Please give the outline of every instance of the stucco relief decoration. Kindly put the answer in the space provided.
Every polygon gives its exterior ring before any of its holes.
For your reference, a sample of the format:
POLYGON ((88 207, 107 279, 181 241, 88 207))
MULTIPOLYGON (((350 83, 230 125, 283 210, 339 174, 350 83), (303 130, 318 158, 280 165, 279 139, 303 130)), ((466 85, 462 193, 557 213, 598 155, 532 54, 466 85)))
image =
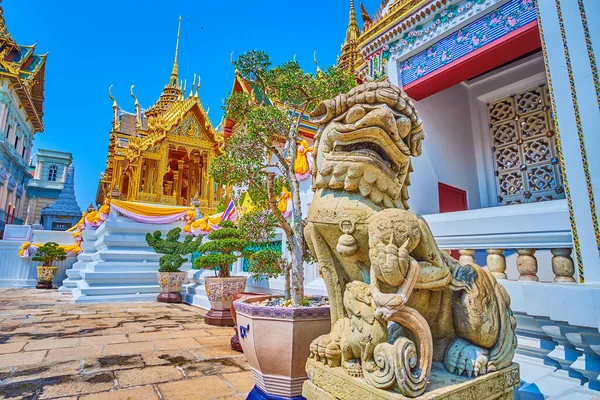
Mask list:
POLYGON ((510 299, 506 291, 489 272, 476 265, 463 265, 439 249, 425 221, 408 210, 408 187, 410 183, 411 159, 420 155, 424 132, 413 103, 401 89, 386 82, 362 84, 349 92, 320 104, 310 116, 320 126, 315 141, 314 197, 309 210, 306 234, 309 247, 317 259, 328 291, 332 320, 331 332, 316 339, 311 345, 311 359, 307 365, 309 378, 311 365, 322 363, 364 380, 362 385, 398 392, 410 397, 420 396, 428 385, 432 361, 441 361, 449 372, 459 375, 476 376, 503 369, 511 364, 516 346, 516 321, 510 308, 510 299))
POLYGON ((173 131, 174 135, 188 138, 199 139, 209 141, 208 137, 206 135, 202 130, 198 122, 194 116, 190 116, 178 127, 173 131))
POLYGON ((490 12, 485 12, 497 4, 499 0, 467 0, 450 5, 436 14, 426 22, 403 33, 400 38, 392 40, 385 45, 389 50, 379 50, 366 57, 369 67, 368 71, 371 79, 376 80, 381 71, 374 67, 371 63, 385 64, 391 58, 401 58, 406 54, 428 43, 433 43, 430 47, 402 61, 400 67, 402 74, 402 85, 406 85, 422 77, 519 28, 535 20, 536 16, 533 0, 512 0, 496 9, 490 12), (480 13, 485 15, 446 37, 438 41, 437 38, 464 21, 480 13))

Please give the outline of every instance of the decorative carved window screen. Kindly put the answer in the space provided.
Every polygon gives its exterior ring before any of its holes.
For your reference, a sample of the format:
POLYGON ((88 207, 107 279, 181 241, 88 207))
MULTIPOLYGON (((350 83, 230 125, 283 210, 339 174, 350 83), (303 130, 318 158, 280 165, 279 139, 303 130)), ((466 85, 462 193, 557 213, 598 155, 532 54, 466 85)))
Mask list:
POLYGON ((541 85, 488 104, 488 111, 498 199, 500 205, 520 204, 565 198, 564 189, 558 156, 550 100, 547 85, 541 85))

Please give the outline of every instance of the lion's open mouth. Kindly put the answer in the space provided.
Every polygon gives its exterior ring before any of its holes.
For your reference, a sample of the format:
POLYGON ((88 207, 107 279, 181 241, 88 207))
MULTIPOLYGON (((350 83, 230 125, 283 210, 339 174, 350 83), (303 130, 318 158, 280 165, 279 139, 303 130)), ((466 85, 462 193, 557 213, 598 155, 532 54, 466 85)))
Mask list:
POLYGON ((338 154, 342 153, 361 156, 365 156, 380 162, 388 168, 397 173, 399 169, 398 165, 394 162, 383 148, 375 142, 356 142, 355 143, 345 144, 340 144, 336 143, 334 147, 334 153, 338 154))

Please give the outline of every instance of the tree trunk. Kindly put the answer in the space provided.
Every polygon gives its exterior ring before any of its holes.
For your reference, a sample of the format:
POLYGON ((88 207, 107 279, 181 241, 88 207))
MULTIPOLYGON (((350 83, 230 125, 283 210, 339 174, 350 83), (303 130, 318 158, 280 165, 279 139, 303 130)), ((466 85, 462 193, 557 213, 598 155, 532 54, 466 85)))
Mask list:
POLYGON ((291 255, 292 259, 291 274, 291 293, 293 302, 296 306, 300 304, 304 297, 304 265, 303 267, 304 259, 302 237, 294 236, 293 240, 293 244, 291 247, 292 254, 291 255))
POLYGON ((291 268, 288 266, 292 264, 288 264, 284 271, 285 283, 284 293, 285 295, 285 299, 288 300, 291 298, 291 286, 290 288, 291 276, 290 278, 291 268))

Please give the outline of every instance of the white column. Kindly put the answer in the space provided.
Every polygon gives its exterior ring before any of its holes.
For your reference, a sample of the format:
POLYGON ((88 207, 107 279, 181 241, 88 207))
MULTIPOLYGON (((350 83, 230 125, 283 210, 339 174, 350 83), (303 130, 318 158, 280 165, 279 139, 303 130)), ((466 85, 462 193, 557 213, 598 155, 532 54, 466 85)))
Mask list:
POLYGON ((41 161, 39 160, 37 160, 36 165, 35 175, 35 179, 41 179, 42 167, 43 165, 41 161))
POLYGON ((1 112, 1 117, 0 121, 1 131, 5 133, 6 127, 6 125, 7 115, 9 111, 9 107, 8 104, 3 104, 3 108, 4 107, 2 114, 1 112))
POLYGON ((386 66, 386 73, 388 77, 390 83, 399 87, 402 87, 401 76, 398 67, 398 59, 390 57, 386 66))
POLYGON ((67 170, 68 166, 65 164, 63 169, 63 173, 61 181, 62 182, 64 183, 66 180, 67 170))
MULTIPOLYGON (((600 158, 594 154, 600 146, 600 139, 597 128, 600 124, 600 114, 593 73, 585 37, 592 41, 585 29, 578 4, 569 0, 539 0, 537 4, 539 8, 540 23, 548 67, 547 71, 553 94, 552 98, 556 113, 565 166, 564 170, 569 191, 570 211, 575 219, 572 227, 579 273, 583 272, 586 283, 600 283, 600 254, 598 250, 600 233, 597 221, 598 213, 597 208, 600 204, 600 158)), ((588 32, 594 32, 597 47, 600 39, 594 26, 593 11, 599 9, 597 1, 585 1, 588 32)))

